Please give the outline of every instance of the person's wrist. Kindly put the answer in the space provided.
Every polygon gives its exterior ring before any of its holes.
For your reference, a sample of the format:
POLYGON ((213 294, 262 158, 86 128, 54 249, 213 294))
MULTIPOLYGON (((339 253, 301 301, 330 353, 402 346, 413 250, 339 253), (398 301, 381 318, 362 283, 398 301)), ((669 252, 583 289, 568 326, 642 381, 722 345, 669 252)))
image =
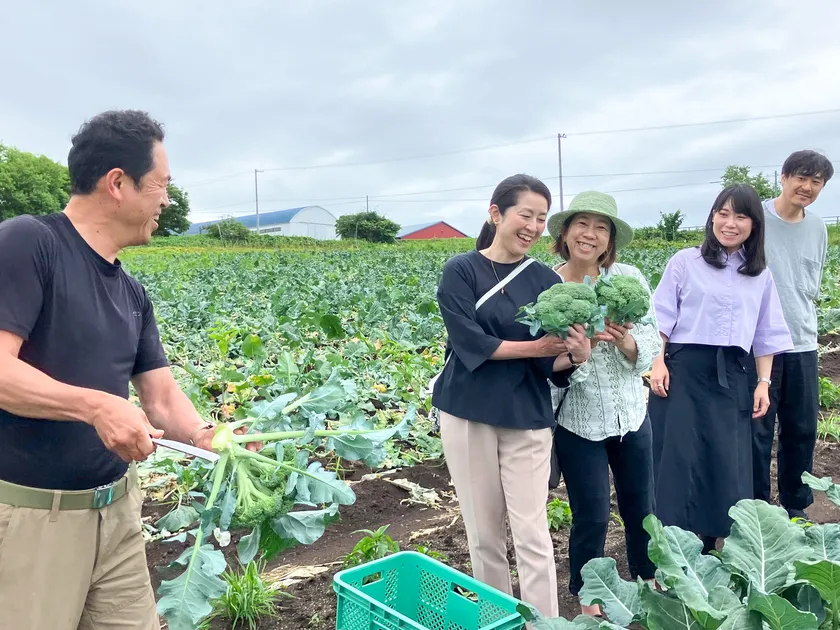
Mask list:
POLYGON ((191 445, 195 445, 196 440, 202 432, 216 429, 215 428, 215 425, 209 422, 202 422, 194 427, 190 433, 187 440, 191 445))
POLYGON ((580 365, 584 363, 589 359, 590 353, 583 350, 570 350, 568 354, 568 358, 573 365, 580 365))
POLYGON ((84 389, 78 397, 78 408, 86 410, 86 413, 72 413, 80 420, 94 427, 102 415, 104 409, 108 405, 110 394, 98 390, 84 389))

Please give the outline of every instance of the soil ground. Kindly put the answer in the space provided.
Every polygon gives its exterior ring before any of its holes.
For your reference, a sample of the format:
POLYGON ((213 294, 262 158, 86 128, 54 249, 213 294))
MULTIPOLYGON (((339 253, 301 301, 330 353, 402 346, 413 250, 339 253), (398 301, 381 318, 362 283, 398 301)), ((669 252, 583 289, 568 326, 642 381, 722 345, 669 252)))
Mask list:
MULTIPOLYGON (((382 479, 371 480, 353 484, 357 499, 356 504, 342 508, 340 522, 328 527, 323 537, 314 545, 293 548, 273 560, 266 568, 267 579, 283 577, 293 567, 326 567, 326 571, 291 586, 286 590, 294 597, 281 599, 276 617, 265 619, 258 627, 262 630, 292 630, 305 629, 326 630, 335 628, 336 597, 333 588, 333 575, 339 570, 342 556, 350 551, 361 535, 352 532, 389 525, 388 533, 400 544, 401 549, 414 549, 420 545, 446 556, 445 563, 465 573, 470 574, 469 554, 463 523, 458 514, 444 461, 434 461, 388 475, 393 479, 406 479, 427 488, 436 490, 443 500, 439 509, 400 503, 408 497, 407 492, 382 479)), ((568 593, 568 529, 552 533, 555 545, 561 617, 571 618, 580 612, 577 600, 568 593)), ((154 543, 147 546, 148 562, 155 590, 166 575, 155 568, 169 563, 180 555, 186 545, 175 543, 154 543)), ((814 475, 840 479, 840 444, 821 442, 816 449, 814 475)), ((623 529, 613 520, 607 536, 605 555, 615 558, 621 575, 630 580, 624 547, 623 529)), ((840 511, 820 494, 807 512, 811 520, 819 523, 840 521, 840 511)), ((226 550, 230 566, 236 566, 235 545, 239 536, 235 536, 226 550)), ((168 509, 147 505, 143 513, 156 518, 168 509)), ((230 624, 218 621, 211 625, 213 630, 231 628, 230 624)), ((509 538, 509 558, 514 569, 513 546, 509 538)), ((566 499, 562 486, 551 495, 566 499)), ((514 596, 518 595, 518 585, 514 570, 514 596)), ((613 497, 612 512, 619 513, 613 497)))
MULTIPOLYGON (((444 555, 447 565, 470 575, 470 566, 466 535, 445 463, 439 460, 396 471, 383 477, 361 480, 370 470, 358 468, 345 478, 352 483, 357 499, 354 505, 342 507, 340 521, 328 527, 322 538, 312 545, 295 547, 279 555, 266 566, 264 575, 268 581, 282 580, 301 567, 322 572, 284 588, 291 597, 280 598, 276 615, 259 622, 259 630, 329 630, 335 628, 336 597, 333 588, 333 576, 341 567, 341 558, 351 550, 362 534, 353 533, 363 529, 374 530, 388 524, 388 533, 405 551, 420 546, 444 555), (436 492, 441 501, 437 507, 409 503, 409 492, 386 480, 404 479, 436 492)), ((561 617, 572 618, 579 613, 579 602, 568 593, 568 529, 553 533, 558 577, 561 617)), ((148 564, 156 592, 161 579, 169 578, 168 572, 159 569, 178 557, 186 544, 156 542, 147 545, 148 564)), ((840 443, 819 442, 815 451, 813 472, 818 477, 829 476, 840 482, 840 443)), ((630 579, 624 547, 623 529, 615 519, 610 525, 604 554, 616 559, 619 572, 626 579, 630 579)), ((819 493, 806 513, 814 523, 840 522, 840 510, 819 493)), ((820 373, 840 385, 840 351, 823 354, 820 373)), ((142 514, 152 522, 168 511, 169 507, 147 503, 142 514)), ((234 534, 231 543, 224 550, 231 567, 237 567, 236 546, 240 535, 234 534)), ((840 335, 820 340, 825 345, 840 347, 840 335)), ((210 625, 211 630, 229 629, 231 623, 217 620, 210 625)), ((562 484, 551 496, 566 498, 562 484)), ((514 569, 513 546, 509 536, 509 559, 514 569)), ((519 595, 515 569, 513 574, 514 596, 519 595)), ((618 509, 613 495, 612 512, 618 514, 618 509)), ((775 457, 772 474, 775 491, 775 457)))
POLYGON ((820 338, 820 345, 829 349, 822 356, 820 360, 820 375, 829 378, 840 386, 840 334, 833 334, 820 338))

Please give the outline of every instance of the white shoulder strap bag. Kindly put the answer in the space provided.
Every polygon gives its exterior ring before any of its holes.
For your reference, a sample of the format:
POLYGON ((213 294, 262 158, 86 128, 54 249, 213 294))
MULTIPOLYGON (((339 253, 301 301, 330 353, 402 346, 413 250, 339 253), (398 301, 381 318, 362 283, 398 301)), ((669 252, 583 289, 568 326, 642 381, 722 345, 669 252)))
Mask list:
MULTIPOLYGON (((535 262, 535 258, 528 258, 524 263, 513 270, 510 274, 500 281, 483 295, 476 303, 475 307, 476 311, 494 295, 498 292, 508 283, 528 267, 531 263, 535 262)), ((427 387, 429 393, 431 393, 437 380, 445 369, 454 351, 452 351, 447 358, 441 371, 430 380, 427 387)))

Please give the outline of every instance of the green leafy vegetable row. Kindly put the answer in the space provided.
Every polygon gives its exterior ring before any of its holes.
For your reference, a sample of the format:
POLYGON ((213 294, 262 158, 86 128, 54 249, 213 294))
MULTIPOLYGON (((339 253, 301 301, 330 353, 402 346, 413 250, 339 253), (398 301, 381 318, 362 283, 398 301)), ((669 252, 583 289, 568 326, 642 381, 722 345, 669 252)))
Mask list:
MULTIPOLYGON (((606 620, 580 615, 572 620, 542 618, 531 606, 521 605, 520 611, 526 619, 534 621, 534 630, 553 630, 622 629, 636 623, 652 630, 815 630, 840 628, 840 523, 802 526, 789 520, 784 509, 756 500, 742 500, 730 509, 733 525, 721 551, 706 555, 701 554, 702 543, 698 537, 677 527, 664 527, 654 515, 648 516, 643 524, 650 535, 649 556, 657 567, 655 588, 645 581, 630 582, 620 578, 613 558, 599 558, 589 561, 583 569, 584 586, 580 594, 583 604, 600 604, 606 620)), ((805 472, 802 480, 816 490, 826 492, 829 499, 840 507, 840 487, 829 478, 819 479, 805 472)))

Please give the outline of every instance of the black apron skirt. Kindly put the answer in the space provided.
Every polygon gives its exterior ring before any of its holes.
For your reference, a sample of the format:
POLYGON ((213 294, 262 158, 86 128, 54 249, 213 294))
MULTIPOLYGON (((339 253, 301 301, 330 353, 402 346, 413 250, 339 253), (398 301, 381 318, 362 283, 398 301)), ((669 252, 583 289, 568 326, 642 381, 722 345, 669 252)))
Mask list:
POLYGON ((670 384, 667 399, 650 393, 648 407, 652 425, 656 515, 664 525, 676 526, 701 536, 727 537, 732 523, 727 511, 740 500, 753 497, 751 421, 754 389, 750 385, 747 367, 750 356, 740 348, 668 343, 666 347, 665 362, 670 374, 670 384))

